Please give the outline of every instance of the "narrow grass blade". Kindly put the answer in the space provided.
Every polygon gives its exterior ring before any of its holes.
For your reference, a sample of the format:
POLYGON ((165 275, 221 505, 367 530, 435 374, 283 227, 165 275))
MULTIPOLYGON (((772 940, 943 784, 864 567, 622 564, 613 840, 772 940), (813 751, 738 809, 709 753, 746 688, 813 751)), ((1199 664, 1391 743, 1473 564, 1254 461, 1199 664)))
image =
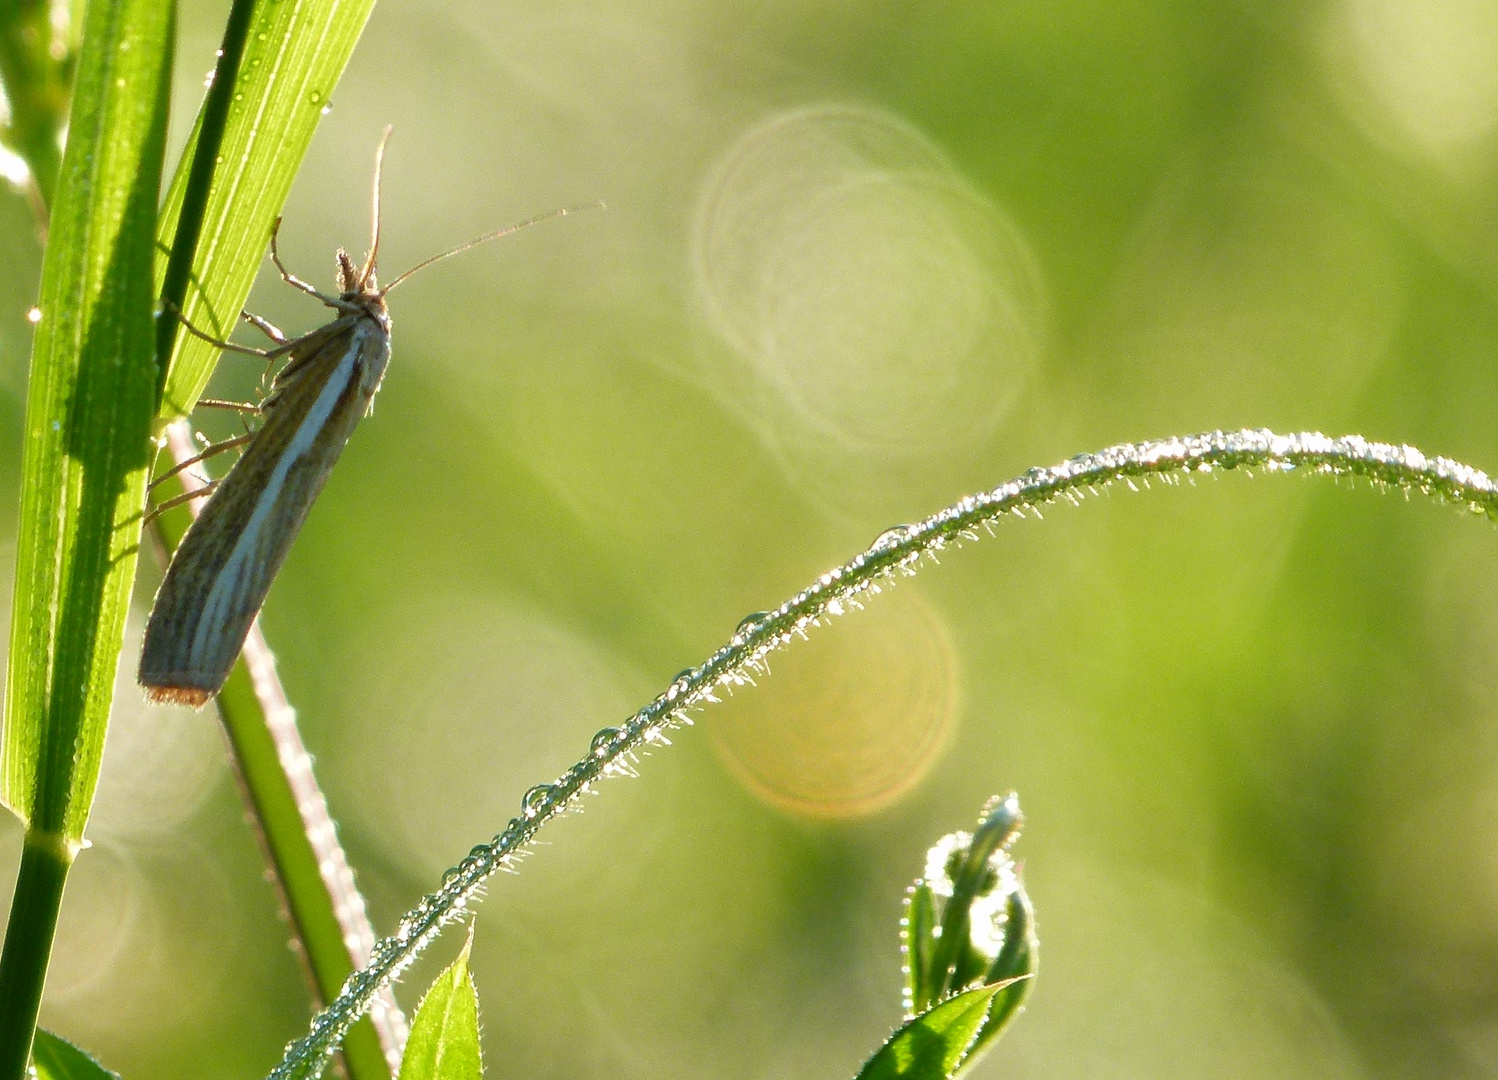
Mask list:
POLYGON ((44 264, 26 412, 21 501, 3 741, 0 745, 0 799, 28 825, 22 864, 0 964, 0 1080, 18 1080, 25 1073, 65 875, 82 839, 97 778, 139 545, 155 381, 152 265, 166 126, 175 7, 161 0, 103 0, 88 6, 69 126, 44 264))
POLYGON ((477 994, 468 965, 472 942, 472 933, 459 956, 430 986, 417 1011, 398 1080, 482 1080, 482 1071, 477 994))
POLYGON ((37 1080, 119 1080, 118 1074, 106 1069, 87 1053, 62 1038, 44 1030, 38 1029, 32 1051, 34 1068, 37 1080))
MULTIPOLYGON (((238 46, 244 50, 233 65, 233 89, 220 122, 206 108, 172 183, 162 213, 159 236, 163 250, 169 253, 179 241, 193 249, 182 296, 168 296, 193 324, 222 338, 231 332, 265 254, 272 225, 282 207, 324 109, 371 12, 374 0, 254 0, 238 46), (216 136, 217 151, 209 156, 211 179, 190 182, 198 141, 216 136), (188 198, 191 191, 202 194, 201 214, 188 198)), ((210 344, 180 331, 176 336, 164 378, 160 417, 165 422, 189 412, 207 381, 218 352, 210 344)), ((171 255, 162 253, 157 260, 157 281, 164 285, 171 255)))

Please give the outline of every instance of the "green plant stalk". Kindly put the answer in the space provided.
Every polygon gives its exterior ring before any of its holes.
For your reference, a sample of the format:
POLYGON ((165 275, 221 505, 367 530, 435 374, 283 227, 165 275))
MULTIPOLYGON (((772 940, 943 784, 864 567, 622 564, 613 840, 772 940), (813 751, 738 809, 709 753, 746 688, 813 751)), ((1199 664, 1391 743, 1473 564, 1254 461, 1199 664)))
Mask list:
POLYGON ((70 119, 42 272, 40 308, 28 390, 5 726, 0 754, 0 798, 26 825, 26 863, 0 963, 0 1080, 19 1080, 25 1073, 66 869, 80 848, 97 779, 139 546, 155 374, 151 276, 167 119, 175 7, 169 0, 100 0, 88 7, 70 119))
POLYGON ((210 191, 218 163, 228 116, 257 0, 234 0, 226 25, 211 84, 199 112, 189 153, 183 156, 188 165, 166 265, 162 273, 160 295, 164 314, 157 321, 156 355, 158 359, 157 402, 164 390, 180 320, 165 313, 182 311, 201 233, 210 191))
MULTIPOLYGON (((244 657, 240 657, 218 698, 220 715, 232 747, 243 796, 252 810, 267 861, 279 882, 295 936, 302 949, 319 1003, 332 1001, 355 967, 344 937, 344 931, 319 871, 319 858, 310 841, 296 794, 281 761, 284 740, 278 740, 269 726, 244 657)), ((342 1045, 342 1053, 350 1080, 372 1080, 394 1074, 373 1020, 367 1015, 351 1028, 342 1045)), ((310 760, 303 749, 299 756, 308 777, 311 773, 310 760)))
POLYGON ((17 1077, 25 1075, 67 874, 77 849, 61 836, 29 830, 25 839, 5 939, 6 977, 0 980, 0 1076, 17 1077))
POLYGON ((0 80, 4 84, 12 118, 2 140, 26 161, 43 212, 53 202, 62 155, 59 137, 66 121, 72 81, 74 53, 63 32, 53 25, 49 0, 0 0, 0 80))
POLYGON ((1036 468, 989 492, 967 497, 922 522, 886 530, 866 551, 829 572, 775 610, 746 618, 731 639, 702 664, 681 674, 666 691, 617 728, 607 728, 596 734, 588 754, 556 781, 529 789, 521 799, 521 814, 444 875, 442 885, 402 918, 395 934, 376 944, 369 965, 351 978, 336 1001, 314 1019, 308 1034, 294 1042, 270 1076, 273 1080, 292 1080, 319 1075, 339 1040, 381 990, 405 969, 446 925, 462 917, 487 879, 499 870, 514 868, 518 852, 530 845, 541 827, 606 778, 634 775, 633 758, 646 746, 664 744, 668 728, 690 723, 693 712, 718 700, 718 688, 742 686, 764 672, 767 656, 818 625, 824 617, 840 615, 899 574, 912 574, 925 558, 966 541, 975 541, 1007 515, 1023 517, 1059 500, 1076 503, 1108 486, 1170 482, 1220 470, 1293 472, 1366 479, 1375 485, 1419 492, 1498 521, 1498 485, 1483 472, 1450 459, 1428 456, 1414 447, 1370 442, 1354 435, 1336 440, 1315 432, 1284 436, 1260 428, 1114 446, 1049 468, 1036 468))

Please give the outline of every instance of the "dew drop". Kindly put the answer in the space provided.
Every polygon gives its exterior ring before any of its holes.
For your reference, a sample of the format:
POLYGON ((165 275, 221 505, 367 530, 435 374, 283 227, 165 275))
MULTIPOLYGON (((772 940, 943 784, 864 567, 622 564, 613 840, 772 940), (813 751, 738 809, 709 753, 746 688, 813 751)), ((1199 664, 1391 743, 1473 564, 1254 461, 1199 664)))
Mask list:
POLYGON ((313 90, 309 95, 310 101, 314 104, 318 104, 323 100, 320 91, 313 90))
POLYGON ((42 317, 42 312, 39 307, 33 306, 28 311, 26 317, 28 321, 34 325, 40 322, 42 317))
POLYGON ((325 116, 331 113, 332 109, 331 104, 325 104, 320 110, 320 114, 325 116))
POLYGON ((673 683, 678 683, 683 682, 691 678, 696 669, 694 668, 688 668, 680 671, 673 679, 673 683))
POLYGON ((743 631, 751 625, 767 617, 768 612, 760 611, 751 613, 743 618, 739 623, 737 627, 738 631, 743 631))
POLYGON ((550 784, 541 784, 533 787, 524 794, 521 801, 522 814, 527 820, 534 819, 552 796, 553 790, 550 784))
POLYGON ((873 548, 882 550, 894 546, 906 537, 910 526, 901 524, 890 528, 880 533, 873 543, 873 548))
POLYGON ((593 755, 599 757, 605 756, 612 745, 619 735, 619 729, 614 727, 605 727, 596 733, 590 742, 590 750, 593 755))

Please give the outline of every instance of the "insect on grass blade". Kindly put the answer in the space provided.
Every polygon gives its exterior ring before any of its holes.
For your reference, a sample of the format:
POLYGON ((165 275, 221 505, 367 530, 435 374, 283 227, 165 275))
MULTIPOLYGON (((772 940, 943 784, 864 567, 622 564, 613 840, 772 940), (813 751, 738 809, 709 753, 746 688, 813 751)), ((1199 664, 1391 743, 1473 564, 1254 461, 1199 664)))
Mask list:
POLYGON ((150 700, 201 706, 222 687, 275 576, 353 430, 370 409, 390 358, 391 339, 385 295, 414 273, 439 260, 549 218, 564 216, 581 208, 561 209, 487 234, 417 264, 381 289, 376 279, 380 229, 380 169, 390 133, 388 128, 376 154, 371 247, 361 268, 342 249, 337 252, 339 295, 326 295, 288 272, 281 262, 273 229, 270 254, 284 281, 334 309, 338 316, 321 328, 279 344, 262 355, 286 359, 258 410, 263 420, 236 463, 217 486, 179 545, 156 597, 147 625, 138 678, 150 700))

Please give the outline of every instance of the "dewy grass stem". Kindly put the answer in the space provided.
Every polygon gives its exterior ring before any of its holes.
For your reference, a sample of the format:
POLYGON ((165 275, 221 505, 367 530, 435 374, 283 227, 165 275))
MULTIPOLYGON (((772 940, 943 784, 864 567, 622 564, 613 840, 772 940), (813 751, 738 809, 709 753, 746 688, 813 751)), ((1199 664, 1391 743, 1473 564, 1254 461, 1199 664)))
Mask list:
POLYGON ((1115 446, 1050 467, 1031 470, 989 492, 968 497, 921 522, 886 530, 867 550, 829 572, 775 610, 746 619, 731 639, 699 666, 681 674, 666 691, 618 727, 598 732, 588 754, 555 782, 530 789, 521 799, 521 814, 490 842, 481 844, 445 875, 442 885, 402 918, 396 934, 377 943, 367 968, 351 977, 337 1000, 315 1018, 308 1034, 293 1044, 270 1077, 279 1080, 315 1076, 375 995, 407 966, 445 925, 463 916, 481 886, 496 870, 511 869, 542 826, 607 776, 632 775, 639 750, 666 743, 666 728, 690 722, 691 711, 718 700, 717 690, 752 683, 768 654, 849 606, 897 574, 910 574, 924 557, 966 540, 976 540, 1006 515, 1021 516, 1060 499, 1075 502, 1108 486, 1165 481, 1220 470, 1260 470, 1364 478, 1376 485, 1419 492, 1498 520, 1498 487, 1485 473, 1450 459, 1428 456, 1414 447, 1370 442, 1356 435, 1335 439, 1314 432, 1283 436, 1261 429, 1213 433, 1115 446))

